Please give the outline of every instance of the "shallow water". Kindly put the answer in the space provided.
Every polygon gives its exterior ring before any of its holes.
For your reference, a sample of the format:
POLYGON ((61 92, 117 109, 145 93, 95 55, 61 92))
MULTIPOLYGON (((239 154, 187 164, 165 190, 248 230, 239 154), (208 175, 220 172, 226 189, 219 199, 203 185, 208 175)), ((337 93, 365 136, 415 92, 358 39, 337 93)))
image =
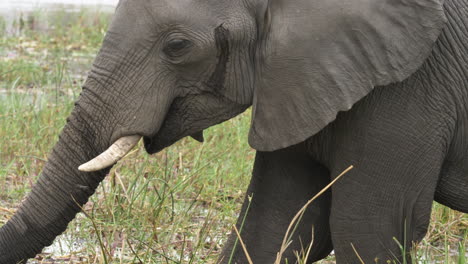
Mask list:
POLYGON ((50 8, 67 6, 71 8, 76 7, 84 6, 95 7, 106 7, 111 8, 115 6, 118 2, 118 0, 2 0, 0 3, 0 13, 12 11, 12 10, 25 12, 34 10, 40 8, 50 8))
POLYGON ((45 85, 50 86, 50 82, 54 82, 56 78, 63 78, 64 83, 60 82, 60 88, 64 85, 68 87, 71 82, 81 84, 100 45, 96 41, 99 37, 99 32, 111 17, 116 5, 119 0, 0 0, 0 37, 6 36, 8 43, 18 42, 18 45, 8 45, 0 48, 0 60, 5 68, 0 68, 0 101, 5 100, 5 90, 13 86, 14 74, 18 74, 18 86, 23 90, 27 87, 41 87, 45 85), (83 35, 90 35, 90 40, 79 39, 83 35), (23 77, 18 69, 25 69, 26 73, 23 77), (89 28, 95 29, 94 33, 89 33, 89 28), (75 30, 69 35, 67 30, 75 30), (8 81, 1 84, 2 78, 8 81))
POLYGON ((79 12, 84 8, 96 11, 109 12, 113 12, 119 0, 0 0, 0 34, 19 35, 24 26, 31 30, 42 30, 47 29, 47 14, 59 11, 73 14, 79 12))

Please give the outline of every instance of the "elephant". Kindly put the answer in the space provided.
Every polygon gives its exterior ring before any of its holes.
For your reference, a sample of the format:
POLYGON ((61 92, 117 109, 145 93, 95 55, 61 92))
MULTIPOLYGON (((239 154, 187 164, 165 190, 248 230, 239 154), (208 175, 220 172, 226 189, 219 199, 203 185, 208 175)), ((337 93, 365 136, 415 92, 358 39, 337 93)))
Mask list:
MULTIPOLYGON (((401 251, 395 239, 408 248, 422 239, 427 231, 433 201, 466 213, 468 206, 468 0, 294 0, 179 0, 120 0, 101 48, 83 85, 82 91, 36 184, 13 216, 0 230, 0 264, 24 262, 39 252, 65 230, 115 163, 142 139, 147 153, 154 154, 187 136, 203 141, 203 130, 234 117, 252 107, 249 145, 257 151, 251 180, 241 212, 237 225, 253 263, 273 263, 291 219, 307 201, 350 165, 355 167, 310 205, 304 214, 283 257, 291 261, 300 246, 312 243, 308 262, 318 261, 334 250, 337 263, 366 263, 411 260, 407 253, 401 251)), ((243 249, 235 244, 237 236, 233 233, 228 239, 218 263, 248 263, 243 249)))

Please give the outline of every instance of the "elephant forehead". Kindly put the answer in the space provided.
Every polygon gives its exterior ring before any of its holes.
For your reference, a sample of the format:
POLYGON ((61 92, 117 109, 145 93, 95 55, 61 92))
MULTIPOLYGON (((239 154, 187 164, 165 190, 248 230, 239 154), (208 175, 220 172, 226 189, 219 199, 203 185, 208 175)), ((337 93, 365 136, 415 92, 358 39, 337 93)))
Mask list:
POLYGON ((200 1, 188 0, 179 0, 175 1, 165 0, 121 0, 118 5, 112 22, 109 29, 110 32, 123 37, 120 42, 127 42, 118 45, 131 47, 135 42, 139 42, 147 40, 154 41, 161 38, 163 34, 178 29, 194 32, 199 36, 207 36, 212 33, 215 28, 222 24, 224 19, 218 15, 215 9, 200 1))
POLYGON ((207 3, 210 1, 184 0, 179 0, 175 1, 171 0, 151 0, 153 1, 146 0, 145 7, 150 12, 152 12, 155 20, 162 23, 177 24, 184 24, 195 27, 200 26, 207 27, 205 26, 220 24, 220 10, 222 10, 219 3, 214 5, 207 3))
POLYGON ((140 36, 157 36, 161 33, 178 27, 201 34, 211 34, 215 28, 223 24, 234 24, 237 28, 241 28, 249 20, 247 12, 242 3, 238 1, 216 0, 121 0, 118 4, 113 24, 109 31, 124 33, 134 39, 140 36))

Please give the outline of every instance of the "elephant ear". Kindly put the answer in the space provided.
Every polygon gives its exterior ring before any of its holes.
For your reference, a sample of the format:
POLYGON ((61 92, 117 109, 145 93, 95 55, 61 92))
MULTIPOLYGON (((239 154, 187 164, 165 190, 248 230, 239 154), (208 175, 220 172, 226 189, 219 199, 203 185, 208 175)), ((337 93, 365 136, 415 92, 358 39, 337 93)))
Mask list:
POLYGON ((339 111, 347 111, 358 101, 371 92, 374 87, 402 81, 416 71, 430 54, 432 48, 446 21, 443 8, 443 0, 271 0, 265 13, 263 43, 260 54, 261 60, 260 72, 254 93, 252 119, 249 142, 253 148, 263 151, 271 151, 296 144, 314 135, 335 119, 339 111))

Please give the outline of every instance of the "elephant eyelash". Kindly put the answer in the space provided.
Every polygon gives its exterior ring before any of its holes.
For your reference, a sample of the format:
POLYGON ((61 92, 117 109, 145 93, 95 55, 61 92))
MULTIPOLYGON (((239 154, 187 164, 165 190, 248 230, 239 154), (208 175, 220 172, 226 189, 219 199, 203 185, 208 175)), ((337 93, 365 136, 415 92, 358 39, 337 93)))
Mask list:
POLYGON ((176 39, 169 40, 163 49, 164 54, 170 59, 176 59, 181 57, 187 54, 194 45, 190 40, 182 38, 176 38, 176 39))

